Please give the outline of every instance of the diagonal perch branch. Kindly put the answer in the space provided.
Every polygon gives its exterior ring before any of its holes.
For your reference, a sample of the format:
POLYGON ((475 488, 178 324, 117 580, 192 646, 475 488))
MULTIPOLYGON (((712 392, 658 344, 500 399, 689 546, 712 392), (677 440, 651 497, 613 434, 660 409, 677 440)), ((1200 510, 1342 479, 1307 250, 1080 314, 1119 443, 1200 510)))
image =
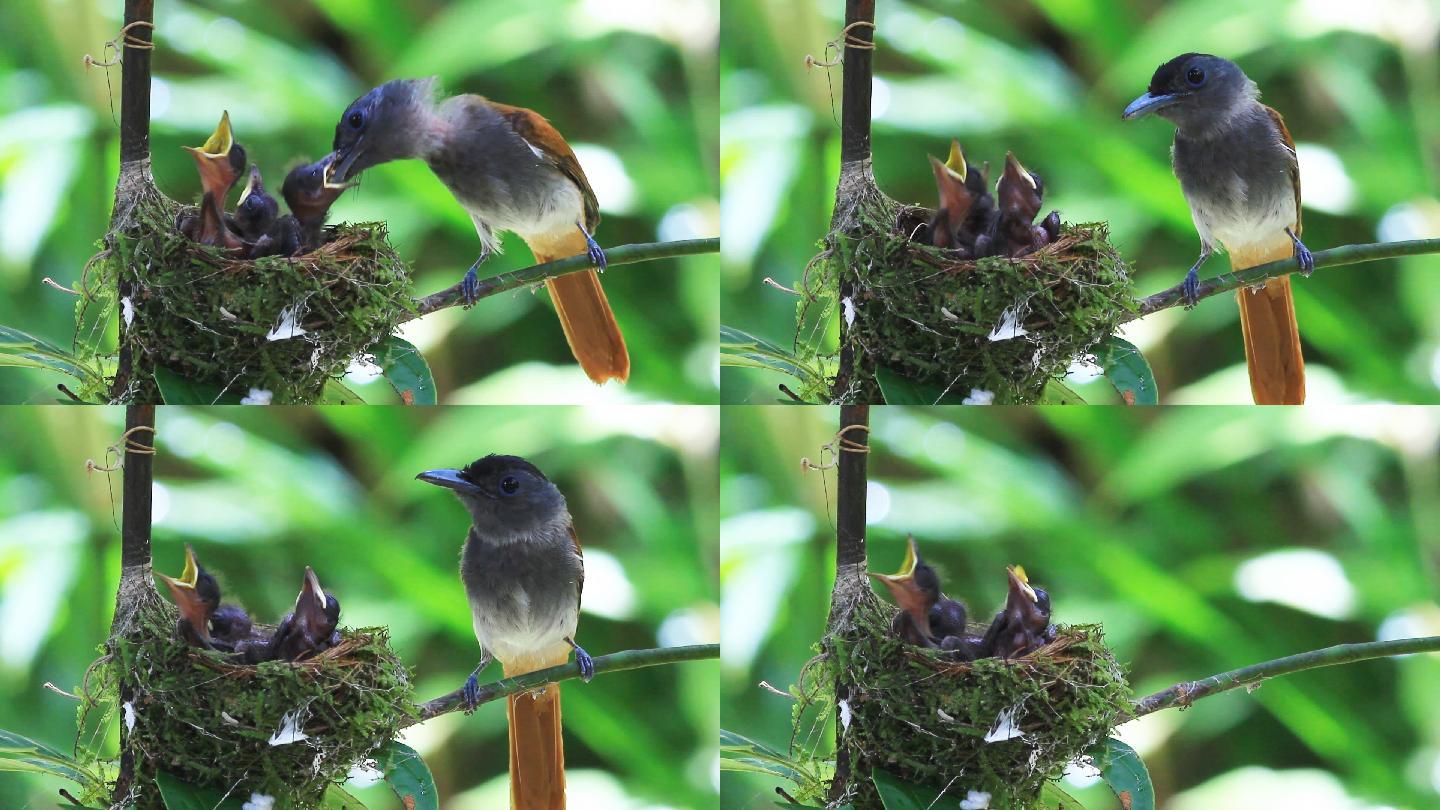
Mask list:
POLYGON ((1199 699, 1240 687, 1257 684, 1266 679, 1311 669, 1379 658, 1426 652, 1440 652, 1440 636, 1374 642, 1342 644, 1285 657, 1241 668, 1199 680, 1180 683, 1136 701, 1126 721, 1168 708, 1187 707, 1199 699))
MULTIPOLYGON (((1440 252, 1440 238, 1343 246, 1313 253, 1315 268, 1334 267, 1396 257, 1440 252)), ((1201 282, 1197 297, 1204 298, 1259 283, 1296 272, 1297 268, 1294 258, 1287 258, 1218 276, 1201 282)), ((1182 285, 1178 285, 1142 299, 1138 311, 1122 318, 1121 324, 1182 304, 1182 285)))
MULTIPOLYGON (((548 279, 593 268, 588 255, 578 255, 531 266, 480 280, 478 298, 482 299, 504 292, 539 283, 548 279)), ((625 245, 607 249, 606 254, 609 266, 613 266, 674 257, 719 252, 719 237, 711 238, 625 245)), ((401 323, 406 322, 461 303, 461 284, 457 283, 449 288, 416 301, 417 311, 402 318, 401 323)))
MULTIPOLYGON (((630 650, 593 658, 595 674, 696 660, 719 658, 719 643, 638 650, 630 650)), ((579 677, 580 671, 577 663, 572 662, 493 682, 480 687, 477 705, 490 702, 552 682, 558 682, 579 677)), ((457 690, 421 704, 419 718, 406 723, 403 727, 423 722, 446 713, 462 709, 463 689, 457 690)))

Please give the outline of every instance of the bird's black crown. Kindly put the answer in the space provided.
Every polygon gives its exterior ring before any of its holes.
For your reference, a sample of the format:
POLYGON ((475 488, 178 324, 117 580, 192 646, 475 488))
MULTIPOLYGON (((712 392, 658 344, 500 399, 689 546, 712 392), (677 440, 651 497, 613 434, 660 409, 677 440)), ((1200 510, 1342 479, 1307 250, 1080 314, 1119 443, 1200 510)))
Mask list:
POLYGON ((1160 95, 1171 91, 1168 89, 1175 85, 1178 76, 1192 58, 1199 57, 1216 58, 1209 54, 1190 52, 1175 57, 1159 66, 1154 73, 1147 91, 1153 95, 1160 95))
POLYGON ((547 477, 536 467, 522 457, 510 455, 491 454, 473 462, 462 469, 461 476, 473 483, 478 483, 502 471, 524 470, 541 480, 548 481, 547 477))

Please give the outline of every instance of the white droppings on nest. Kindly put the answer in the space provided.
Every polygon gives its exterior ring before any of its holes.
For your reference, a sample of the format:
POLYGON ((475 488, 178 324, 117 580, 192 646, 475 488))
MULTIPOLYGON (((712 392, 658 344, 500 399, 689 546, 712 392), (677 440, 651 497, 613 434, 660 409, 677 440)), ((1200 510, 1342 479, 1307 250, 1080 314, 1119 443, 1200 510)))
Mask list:
POLYGON ((837 703, 837 707, 839 714, 839 718, 843 729, 848 730, 852 717, 852 712, 848 702, 842 700, 837 703))
POLYGON ((294 338, 306 335, 307 331, 298 325, 299 318, 303 315, 301 304, 297 304, 283 308, 280 313, 276 324, 266 336, 267 341, 274 341, 294 338))
POLYGON ((989 810, 991 798, 991 793, 975 790, 968 791, 965 799, 961 801, 959 806, 960 810, 989 810))
POLYGON ((255 388, 250 388, 248 394, 240 400, 240 404, 245 405, 270 405, 273 398, 273 392, 268 390, 255 388))
POLYGON ((249 799, 242 806, 242 810, 273 810, 275 802, 274 796, 257 793, 252 793, 249 799))
POLYGON ((128 327, 133 323, 135 315, 135 310, 132 299, 128 296, 121 299, 122 317, 124 324, 128 327))
POLYGON ((239 320, 237 316, 227 310, 223 305, 218 308, 222 319, 228 321, 235 322, 239 320))
POLYGON ((1028 333, 1020 324, 1020 317, 1016 307, 1012 307, 1003 311, 1000 322, 987 337, 991 342, 1007 340, 1027 335, 1028 333))
POLYGON ((847 297, 842 299, 843 316, 847 327, 853 326, 856 315, 856 306, 851 298, 847 297))
POLYGON ((937 708, 936 711, 937 716, 943 721, 949 723, 954 723, 955 721, 954 717, 942 710, 937 708))
POLYGON ((221 716, 222 722, 231 726, 238 726, 240 725, 239 721, 232 717, 226 712, 222 711, 221 716))
POLYGON ((268 739, 268 744, 272 746, 280 746, 302 741, 310 738, 300 728, 300 709, 296 709, 282 716, 281 727, 268 739))
POLYGON ((1012 706, 1002 711, 984 738, 984 742, 993 743, 1023 737, 1024 734, 1015 723, 1019 706, 1012 706))
POLYGON ((127 702, 123 704, 124 723, 127 731, 132 731, 136 725, 137 713, 135 708, 133 702, 127 702))
POLYGON ((946 308, 942 306, 940 309, 941 317, 945 320, 953 322, 957 322, 961 319, 946 308))
POLYGON ((972 388, 970 394, 962 400, 962 405, 994 405, 995 393, 992 391, 972 388))

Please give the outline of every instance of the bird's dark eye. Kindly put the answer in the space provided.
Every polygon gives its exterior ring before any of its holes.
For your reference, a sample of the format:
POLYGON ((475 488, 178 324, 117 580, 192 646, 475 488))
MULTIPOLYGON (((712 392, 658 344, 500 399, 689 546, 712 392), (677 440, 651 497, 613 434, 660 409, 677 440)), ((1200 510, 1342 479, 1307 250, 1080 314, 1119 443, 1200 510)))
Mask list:
POLYGON ((500 488, 501 492, 507 495, 513 495, 519 490, 520 486, 519 480, 512 476, 506 476, 500 483, 500 488))
POLYGON ((1186 79, 1192 86, 1199 87, 1204 83, 1206 76, 1204 69, 1196 67, 1191 67, 1186 75, 1186 79))
POLYGON ((360 111, 356 110, 351 112, 347 118, 348 125, 353 129, 359 129, 364 122, 364 114, 360 111))

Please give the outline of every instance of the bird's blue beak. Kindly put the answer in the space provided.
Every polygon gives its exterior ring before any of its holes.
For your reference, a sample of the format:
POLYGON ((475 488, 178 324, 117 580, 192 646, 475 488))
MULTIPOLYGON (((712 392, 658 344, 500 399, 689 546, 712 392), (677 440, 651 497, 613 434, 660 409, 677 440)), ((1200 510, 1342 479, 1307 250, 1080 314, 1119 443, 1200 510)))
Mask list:
POLYGON ((1170 94, 1154 95, 1147 92, 1134 100, 1126 107, 1122 114, 1122 120, 1130 120, 1154 113, 1178 100, 1181 96, 1177 94, 1170 94))
POLYGON ((463 493, 489 496, 481 488, 462 477, 460 470, 452 469, 437 469, 420 473, 415 477, 419 480, 463 493))

